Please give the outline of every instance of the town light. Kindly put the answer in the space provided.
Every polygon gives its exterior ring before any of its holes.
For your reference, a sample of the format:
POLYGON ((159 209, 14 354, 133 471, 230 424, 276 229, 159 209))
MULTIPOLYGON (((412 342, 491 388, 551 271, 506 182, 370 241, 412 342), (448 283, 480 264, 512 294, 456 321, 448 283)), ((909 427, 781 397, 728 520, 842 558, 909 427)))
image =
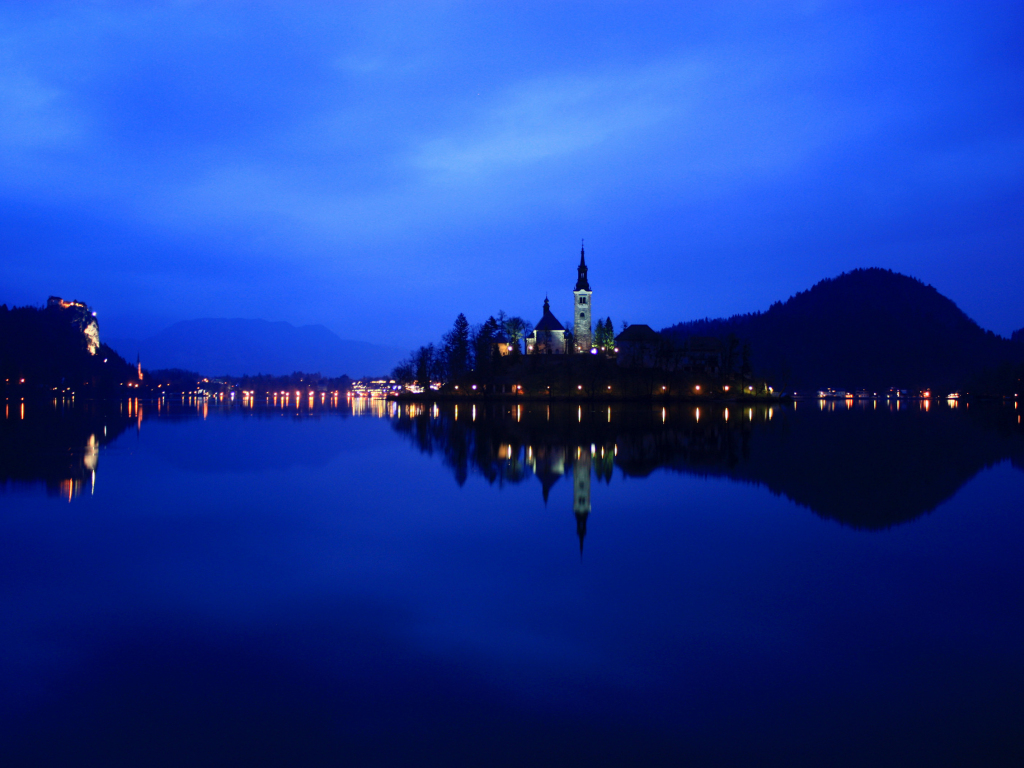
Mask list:
POLYGON ((730 386, 728 385, 724 385, 723 387, 723 391, 728 392, 730 388, 730 386))
POLYGON ((578 385, 578 390, 582 390, 582 385, 578 385))
POLYGON ((476 386, 475 384, 471 386, 471 389, 475 391, 477 388, 477 384, 476 386))
POLYGON ((700 385, 696 385, 695 389, 699 392, 701 388, 700 385))
POLYGON ((598 354, 598 350, 596 347, 591 349, 591 353, 592 355, 596 355, 598 354))

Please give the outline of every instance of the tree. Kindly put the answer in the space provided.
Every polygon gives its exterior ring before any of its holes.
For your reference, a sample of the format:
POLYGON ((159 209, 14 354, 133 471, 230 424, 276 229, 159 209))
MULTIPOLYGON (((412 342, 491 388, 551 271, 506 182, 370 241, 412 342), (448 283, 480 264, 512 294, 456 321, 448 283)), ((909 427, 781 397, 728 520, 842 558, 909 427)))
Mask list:
POLYGON ((486 376, 490 374, 494 367, 494 363, 492 350, 499 330, 498 322, 492 315, 477 329, 473 336, 473 346, 475 362, 475 369, 479 374, 486 376))
POLYGON ((398 364, 391 372, 391 376, 398 384, 407 384, 412 383, 415 379, 414 364, 412 359, 405 359, 398 364))
POLYGON ((471 363, 470 326, 464 314, 460 313, 457 317, 451 330, 446 333, 443 338, 443 354, 447 377, 450 381, 462 378, 469 371, 471 363))
MULTIPOLYGON (((518 355, 521 351, 520 343, 526 335, 528 327, 527 322, 522 318, 518 316, 511 316, 506 318, 502 324, 502 328, 509 340, 512 350, 512 355, 518 355)), ((499 312, 499 318, 505 313, 499 312)))
POLYGON ((426 390, 429 389, 430 383, 435 366, 435 349, 433 344, 429 344, 418 349, 413 358, 415 379, 418 384, 426 390))
POLYGON ((605 320, 598 320, 594 338, 595 346, 606 350, 610 350, 614 348, 614 326, 610 317, 605 320))

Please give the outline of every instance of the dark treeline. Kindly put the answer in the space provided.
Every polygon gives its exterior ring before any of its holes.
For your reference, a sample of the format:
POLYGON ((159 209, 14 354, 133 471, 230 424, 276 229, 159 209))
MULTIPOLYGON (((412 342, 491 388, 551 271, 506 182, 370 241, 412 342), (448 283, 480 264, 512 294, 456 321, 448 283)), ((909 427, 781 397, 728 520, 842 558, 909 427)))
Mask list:
POLYGON ((352 381, 348 376, 326 377, 319 372, 309 373, 296 371, 289 375, 278 376, 266 374, 231 376, 201 377, 197 372, 178 369, 160 369, 144 372, 144 383, 147 389, 163 392, 187 392, 199 389, 210 392, 225 391, 249 391, 261 394, 283 391, 346 391, 351 388, 352 381))
POLYGON ((488 317, 486 321, 473 327, 462 312, 458 315, 451 330, 444 334, 440 343, 421 346, 395 368, 391 375, 400 383, 418 383, 425 388, 431 382, 444 382, 461 381, 471 372, 475 372, 481 377, 486 377, 518 362, 522 354, 523 344, 530 327, 523 318, 499 311, 498 315, 488 317))
POLYGON ((473 327, 462 313, 438 344, 423 345, 395 368, 391 376, 400 384, 439 385, 443 394, 462 396, 493 394, 581 398, 724 397, 764 396, 770 393, 767 382, 752 375, 749 344, 743 346, 736 337, 728 337, 724 344, 708 351, 661 333, 637 342, 618 342, 611 317, 598 320, 593 336, 594 354, 523 354, 529 326, 521 319, 500 313, 473 327))
POLYGON ((94 322, 84 306, 67 308, 52 304, 43 308, 29 306, 9 308, 0 304, 0 383, 8 393, 36 393, 58 389, 67 389, 98 395, 114 394, 122 390, 133 371, 132 366, 106 344, 100 344, 94 355, 89 350, 89 338, 85 332, 86 323, 94 322))
POLYGON ((752 367, 760 374, 789 389, 844 388, 851 391, 862 388, 878 392, 892 386, 911 389, 968 390, 984 393, 1011 394, 1024 362, 1024 344, 1002 338, 978 326, 950 300, 916 279, 881 269, 861 269, 824 281, 784 302, 775 303, 766 311, 713 320, 707 319, 675 324, 663 332, 682 341, 691 336, 736 337, 752 344, 752 367))
MULTIPOLYGON (((472 473, 498 484, 538 481, 545 501, 552 487, 565 478, 571 483, 577 462, 584 461, 596 480, 607 483, 616 475, 639 478, 661 470, 704 476, 719 476, 765 486, 822 516, 856 528, 878 529, 909 521, 935 509, 980 471, 1007 459, 1024 471, 1024 429, 1017 422, 1013 405, 979 404, 966 408, 935 404, 926 411, 920 406, 898 410, 867 405, 820 412, 818 403, 799 403, 796 409, 787 406, 707 404, 699 407, 672 403, 664 407, 629 404, 608 407, 536 402, 517 404, 490 402, 457 411, 454 403, 439 403, 436 408, 409 403, 393 427, 425 453, 437 455, 461 486, 472 473)), ((600 513, 599 497, 592 498, 595 515, 600 513)))

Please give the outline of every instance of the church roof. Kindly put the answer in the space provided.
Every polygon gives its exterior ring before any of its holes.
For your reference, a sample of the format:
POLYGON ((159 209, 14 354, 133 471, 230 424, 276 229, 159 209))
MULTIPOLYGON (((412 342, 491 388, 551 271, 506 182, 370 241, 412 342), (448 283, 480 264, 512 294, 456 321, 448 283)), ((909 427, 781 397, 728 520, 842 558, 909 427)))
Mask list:
POLYGON ((616 343, 623 342, 643 342, 656 341, 660 340, 661 336, 649 326, 645 324, 635 324, 629 326, 615 338, 616 343))
POLYGON ((549 306, 549 300, 545 297, 542 319, 534 326, 534 331, 564 331, 565 329, 562 325, 551 312, 549 306))

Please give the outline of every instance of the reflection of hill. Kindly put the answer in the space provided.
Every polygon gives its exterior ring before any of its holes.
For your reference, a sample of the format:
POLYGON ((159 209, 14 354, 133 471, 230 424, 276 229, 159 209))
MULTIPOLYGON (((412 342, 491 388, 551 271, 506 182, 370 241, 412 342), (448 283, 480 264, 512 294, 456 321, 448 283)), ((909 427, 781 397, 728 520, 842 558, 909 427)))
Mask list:
POLYGON ((811 407, 786 416, 786 428, 765 430, 750 444, 750 457, 729 475, 761 483, 820 514, 860 528, 879 528, 913 519, 948 500, 981 469, 1015 457, 1018 462, 1024 454, 1024 437, 1019 430, 999 429, 998 406, 987 411, 977 406, 972 413, 939 406, 926 413, 917 408, 895 414, 886 410, 842 411, 827 414, 815 413, 811 407))
POLYGON ((75 406, 45 401, 26 402, 24 418, 21 411, 22 402, 9 402, 6 416, 0 428, 0 484, 44 482, 49 493, 70 496, 76 495, 92 481, 97 467, 99 448, 115 439, 136 419, 127 413, 122 402, 87 401, 75 406))
POLYGON ((540 480, 545 500, 551 486, 570 471, 584 452, 592 455, 596 477, 610 483, 613 465, 627 476, 645 476, 658 469, 722 477, 761 484, 825 517, 859 528, 879 528, 910 520, 936 508, 983 468, 1010 458, 1018 468, 1024 463, 1024 434, 1010 411, 999 406, 953 409, 936 401, 926 413, 916 403, 897 412, 880 402, 821 412, 818 403, 805 402, 795 409, 763 406, 750 408, 700 407, 674 405, 667 407, 629 406, 595 407, 531 403, 520 406, 497 404, 462 405, 458 416, 452 405, 430 409, 408 406, 394 427, 426 453, 438 453, 461 485, 472 471, 493 483, 520 482, 532 475, 540 480))

